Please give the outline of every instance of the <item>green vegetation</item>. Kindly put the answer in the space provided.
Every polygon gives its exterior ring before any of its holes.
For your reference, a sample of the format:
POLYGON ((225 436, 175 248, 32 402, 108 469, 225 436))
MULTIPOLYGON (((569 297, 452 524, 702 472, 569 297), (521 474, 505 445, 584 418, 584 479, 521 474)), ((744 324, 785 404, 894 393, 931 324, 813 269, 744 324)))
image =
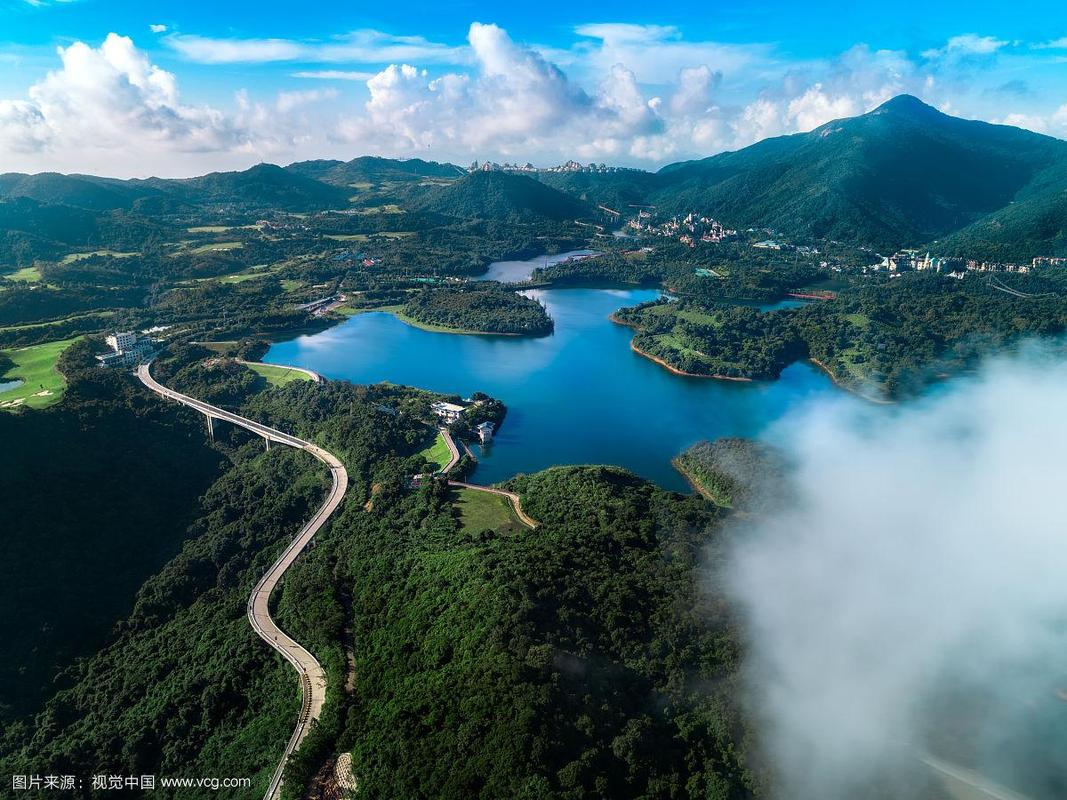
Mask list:
POLYGON ((11 281, 34 283, 40 281, 42 277, 40 270, 35 266, 24 267, 3 276, 11 281))
POLYGON ((431 190, 420 207, 424 210, 440 213, 450 217, 524 221, 530 218, 557 220, 567 220, 589 216, 592 210, 583 202, 528 177, 500 172, 475 172, 450 185, 431 190))
POLYGON ((488 531, 498 534, 516 534, 529 530, 518 519, 510 501, 505 497, 489 492, 462 488, 455 490, 455 505, 459 514, 460 532, 473 536, 488 531))
MULTIPOLYGON (((206 446, 200 416, 148 400, 121 371, 96 369, 89 342, 78 342, 64 352, 60 365, 71 381, 62 404, 31 414, 0 414, 0 441, 4 441, 4 464, 0 474, 0 501, 3 535, 0 539, 0 719, 6 725, 14 716, 32 713, 70 679, 58 676, 80 657, 90 657, 108 642, 113 625, 131 612, 138 587, 181 549, 200 496, 220 473, 221 457, 206 446)), ((0 744, 0 753, 13 752, 0 744)))
POLYGON ((313 380, 306 372, 288 367, 257 363, 249 363, 244 365, 262 377, 273 387, 283 386, 294 381, 309 381, 313 380))
POLYGON ((675 466, 699 492, 719 506, 746 511, 763 511, 783 498, 787 491, 782 485, 786 471, 782 456, 766 445, 749 439, 723 438, 712 442, 702 441, 695 444, 676 457, 673 462, 675 466))
POLYGON ((59 401, 66 387, 66 380, 57 367, 57 363, 63 352, 75 342, 76 338, 11 350, 0 350, 0 368, 7 362, 8 368, 0 374, 0 383, 13 380, 21 380, 22 384, 6 391, 0 391, 0 409, 32 408, 37 409, 45 408, 59 401))
POLYGON ((419 323, 460 332, 476 332, 521 335, 545 335, 552 332, 553 324, 544 307, 537 301, 506 289, 480 288, 455 288, 426 289, 416 294, 404 305, 401 318, 409 317, 419 323))
POLYGON ((135 256, 139 254, 135 252, 120 252, 108 250, 95 250, 97 251, 85 252, 69 253, 62 258, 60 263, 66 265, 96 256, 118 258, 125 258, 135 256))
POLYGON ((914 395, 939 378, 969 369, 983 355, 1011 347, 1028 336, 1055 337, 1067 329, 1067 305, 1062 301, 1067 287, 1067 268, 1049 268, 1024 275, 1004 275, 1001 280, 1026 296, 1013 295, 979 279, 957 280, 936 274, 912 273, 894 279, 864 282, 841 292, 835 299, 767 313, 748 308, 729 308, 704 299, 688 298, 674 304, 661 300, 617 312, 616 319, 638 329, 633 345, 674 368, 691 374, 736 377, 775 378, 787 364, 806 358, 815 360, 845 387, 872 397, 892 399, 914 395))
POLYGON ((695 300, 672 301, 661 299, 616 312, 614 319, 639 329, 633 340, 633 347, 642 353, 665 362, 678 371, 693 375, 735 378, 776 378, 787 365, 805 355, 803 342, 790 327, 788 317, 779 316, 779 312, 763 313, 753 308, 719 305, 707 306, 695 300))
POLYGON ((421 450, 417 455, 421 459, 426 463, 432 466, 435 471, 443 468, 451 460, 451 452, 442 434, 436 433, 431 444, 421 450))

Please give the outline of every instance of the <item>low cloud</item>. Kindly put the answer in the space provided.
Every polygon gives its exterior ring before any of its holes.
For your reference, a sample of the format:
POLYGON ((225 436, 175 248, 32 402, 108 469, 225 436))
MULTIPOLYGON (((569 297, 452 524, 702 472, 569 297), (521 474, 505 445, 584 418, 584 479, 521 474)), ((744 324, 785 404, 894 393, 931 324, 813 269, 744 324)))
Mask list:
POLYGON ((1061 758, 1067 739, 1067 540, 1064 536, 1063 459, 1067 446, 1067 362, 1046 351, 1032 350, 1018 357, 993 361, 977 377, 938 389, 931 398, 886 411, 848 402, 798 413, 777 434, 793 464, 797 503, 780 514, 737 522, 728 582, 741 608, 749 643, 747 674, 753 714, 761 722, 760 747, 781 798, 843 800, 864 796, 904 800, 927 795, 919 788, 952 772, 990 792, 1005 784, 1032 798, 1060 798, 1067 789, 1067 770, 1061 758))
POLYGON ((1011 43, 992 36, 981 36, 970 33, 951 37, 943 47, 930 49, 922 53, 923 57, 930 60, 946 59, 951 60, 958 60, 968 58, 990 56, 996 53, 1011 43))

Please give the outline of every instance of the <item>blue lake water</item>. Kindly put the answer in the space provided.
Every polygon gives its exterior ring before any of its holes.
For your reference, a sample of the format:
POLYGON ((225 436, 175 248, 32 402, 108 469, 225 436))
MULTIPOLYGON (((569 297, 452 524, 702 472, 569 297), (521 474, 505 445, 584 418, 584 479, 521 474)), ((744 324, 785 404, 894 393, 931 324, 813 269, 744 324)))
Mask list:
POLYGON ((807 364, 791 365, 778 381, 743 383, 677 376, 628 349, 633 331, 607 319, 614 310, 658 297, 659 290, 555 289, 526 292, 545 303, 556 324, 554 335, 541 338, 460 335, 428 332, 407 325, 386 312, 364 313, 326 331, 273 345, 264 361, 308 367, 330 378, 363 383, 386 381, 466 396, 483 391, 507 403, 508 417, 487 449, 474 448, 480 460, 473 479, 487 484, 557 464, 603 463, 621 465, 669 489, 688 490, 685 481, 671 466, 670 459, 695 441, 731 435, 756 436, 798 405, 844 395, 822 372, 807 364))
POLYGON ((17 379, 15 380, 7 380, 9 381, 0 380, 0 394, 17 388, 23 384, 22 380, 17 379))
POLYGON ((538 267, 547 267, 573 258, 591 255, 596 251, 588 250, 576 250, 552 255, 545 255, 526 260, 500 261, 490 264, 485 274, 481 276, 476 280, 493 280, 503 282, 519 282, 527 280, 531 277, 533 270, 538 267))

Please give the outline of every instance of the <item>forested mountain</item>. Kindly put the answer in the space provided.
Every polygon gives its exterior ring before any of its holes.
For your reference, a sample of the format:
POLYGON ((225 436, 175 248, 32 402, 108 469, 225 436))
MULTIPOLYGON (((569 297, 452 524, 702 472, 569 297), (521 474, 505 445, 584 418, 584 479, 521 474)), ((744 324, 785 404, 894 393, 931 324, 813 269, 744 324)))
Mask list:
POLYGON ((907 95, 894 98, 866 115, 827 123, 809 133, 769 139, 738 151, 665 167, 660 173, 665 183, 654 195, 656 202, 679 210, 697 208, 739 227, 764 226, 790 235, 832 238, 886 248, 921 244, 967 225, 1006 206, 1050 166, 1067 163, 1067 142, 1015 128, 953 118, 907 95))
POLYGON ((273 208, 289 211, 303 211, 345 207, 349 193, 345 190, 287 170, 272 164, 259 164, 245 171, 212 173, 191 179, 164 181, 152 178, 152 183, 189 202, 200 204, 229 204, 250 208, 273 208))
POLYGON ((401 160, 370 156, 362 156, 346 162, 335 160, 314 160, 292 163, 284 169, 296 174, 341 186, 350 186, 355 183, 388 180, 408 181, 423 178, 459 178, 466 174, 463 169, 452 164, 413 159, 401 160))
POLYGON ((591 207, 571 196, 525 176, 493 171, 473 173, 453 184, 430 191, 420 203, 421 208, 454 217, 521 221, 535 219, 565 220, 590 216, 591 207))
POLYGON ((1018 194, 1013 202, 1001 209, 944 238, 933 245, 939 254, 964 257, 974 257, 978 255, 996 260, 1024 262, 1036 256, 1067 256, 1067 161, 1063 161, 1039 173, 1030 184, 1018 194))
POLYGON ((0 176, 0 198, 29 198, 43 204, 58 204, 93 210, 131 209, 141 199, 163 197, 166 193, 160 188, 151 186, 142 181, 129 181, 81 175, 64 175, 57 173, 42 173, 30 175, 19 173, 7 173, 0 176))

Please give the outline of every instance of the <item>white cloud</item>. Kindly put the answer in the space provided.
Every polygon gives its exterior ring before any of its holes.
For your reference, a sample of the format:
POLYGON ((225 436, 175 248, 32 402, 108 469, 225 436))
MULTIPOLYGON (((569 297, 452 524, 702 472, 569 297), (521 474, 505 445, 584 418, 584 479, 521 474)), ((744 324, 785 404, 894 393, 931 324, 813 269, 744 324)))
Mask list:
POLYGON ((465 48, 457 48, 430 41, 420 36, 398 36, 372 30, 359 30, 325 41, 312 41, 278 38, 255 39, 227 38, 215 38, 189 34, 172 34, 165 39, 168 46, 190 61, 206 64, 286 62, 296 61, 319 63, 348 62, 370 64, 410 61, 441 63, 463 63, 466 53, 465 48))
POLYGON ((338 70, 304 70, 291 73, 291 77, 306 79, 331 80, 360 81, 366 81, 373 77, 375 73, 366 71, 338 70))
POLYGON ((237 152, 248 146, 251 139, 236 120, 211 107, 187 105, 180 100, 176 76, 152 64, 130 39, 110 33, 98 49, 81 42, 56 50, 62 65, 29 88, 27 100, 0 101, 0 139, 14 150, 32 157, 15 163, 46 164, 51 168, 112 170, 129 175, 132 166, 139 174, 161 167, 173 169, 174 157, 187 157, 188 163, 202 163, 201 154, 237 152))
POLYGON ((152 33, 165 33, 168 29, 167 25, 163 24, 150 24, 149 28, 152 33))
POLYGON ((1059 357, 1040 354, 988 364, 977 379, 960 383, 922 402, 892 410, 861 408, 854 403, 812 409, 787 420, 780 434, 794 467, 795 501, 781 511, 740 521, 734 533, 735 551, 723 571, 742 607, 749 641, 748 677, 765 755, 774 766, 780 796, 837 800, 866 796, 909 798, 924 795, 909 781, 926 771, 920 759, 931 752, 943 759, 967 759, 966 766, 1006 782, 1026 776, 1036 787, 1042 748, 1053 785, 1062 781, 1061 739, 1035 739, 1036 720, 1062 717, 1063 653, 1067 643, 1067 546, 1062 523, 1062 454, 1067 446, 1067 364, 1059 357), (870 784, 888 775, 892 780, 873 793, 870 784))
POLYGON ((929 60, 945 59, 952 60, 958 60, 971 57, 991 56, 1011 43, 991 36, 981 36, 970 33, 951 37, 943 47, 930 49, 922 53, 923 57, 929 60))
MULTIPOLYGON (((743 147, 765 137, 809 130, 835 118, 866 112, 898 93, 909 92, 943 109, 980 118, 959 75, 974 76, 973 62, 956 69, 951 58, 915 60, 903 52, 858 45, 827 61, 781 62, 767 46, 686 41, 675 27, 610 24, 582 25, 571 48, 551 50, 517 43, 496 25, 473 23, 466 44, 450 46, 415 37, 360 31, 321 41, 286 39, 215 39, 171 33, 162 40, 189 59, 211 64, 295 61, 291 79, 360 83, 343 90, 283 91, 270 100, 238 91, 230 107, 197 105, 179 97, 177 76, 154 65, 129 39, 112 34, 99 49, 80 42, 58 50, 63 67, 43 77, 22 96, 0 101, 0 169, 35 168, 117 172, 187 174, 225 167, 240 168, 264 159, 283 161, 314 157, 349 157, 363 153, 401 156, 426 155, 464 163, 475 158, 556 163, 572 158, 646 166, 743 147)), ((1025 97, 1010 119, 1063 136, 1062 112, 1041 110, 1036 96, 1025 97)), ((944 50, 989 51, 994 45, 957 36, 944 50)), ((978 99, 991 107, 988 93, 978 99)))
POLYGON ((1033 49, 1067 49, 1067 37, 1061 37, 1050 41, 1033 45, 1033 49))

